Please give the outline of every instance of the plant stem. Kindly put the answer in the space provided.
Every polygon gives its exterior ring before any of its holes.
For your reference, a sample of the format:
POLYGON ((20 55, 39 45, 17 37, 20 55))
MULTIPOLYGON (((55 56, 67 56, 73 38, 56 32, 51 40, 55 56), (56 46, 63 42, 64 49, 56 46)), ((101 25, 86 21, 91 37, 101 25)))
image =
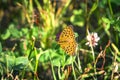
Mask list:
POLYGON ((56 80, 56 78, 54 70, 52 63, 51 56, 49 57, 50 59, 51 67, 54 80, 56 80))
MULTIPOLYGON (((93 66, 95 74, 96 74, 96 66, 95 59, 95 55, 93 47, 91 45, 92 54, 93 58, 94 66, 93 66)), ((96 75, 95 78, 93 79, 96 79, 96 75)))
POLYGON ((113 19, 113 14, 112 7, 110 2, 112 1, 108 0, 108 2, 110 13, 113 19))
MULTIPOLYGON (((74 80, 76 80, 76 76, 73 63, 72 61, 72 67, 74 78, 74 80)), ((73 60, 73 57, 72 58, 73 60)))

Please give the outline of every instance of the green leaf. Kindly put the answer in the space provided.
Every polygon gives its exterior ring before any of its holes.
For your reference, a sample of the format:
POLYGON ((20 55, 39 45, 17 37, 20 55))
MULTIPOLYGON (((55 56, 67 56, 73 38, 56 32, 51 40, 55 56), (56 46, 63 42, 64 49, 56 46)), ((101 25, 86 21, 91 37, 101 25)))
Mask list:
POLYGON ((103 22, 107 24, 106 25, 105 30, 109 30, 111 22, 108 18, 104 17, 102 17, 103 22))
POLYGON ((98 5, 98 1, 95 3, 94 3, 90 11, 89 15, 91 15, 96 9, 98 5))
POLYGON ((120 58, 117 56, 116 58, 118 61, 119 62, 120 62, 120 58))
POLYGON ((113 24, 114 26, 113 25, 114 30, 120 33, 120 18, 118 17, 119 18, 115 19, 113 24))
POLYGON ((8 39, 10 36, 11 35, 8 29, 7 29, 4 34, 1 34, 1 38, 4 40, 8 39))
POLYGON ((2 51, 2 46, 0 41, 0 54, 2 51))
POLYGON ((108 18, 104 17, 102 17, 103 22, 108 23, 110 23, 110 20, 108 18))
POLYGON ((49 60, 49 50, 44 51, 40 50, 40 55, 41 53, 40 59, 39 57, 40 62, 48 62, 49 60))
POLYGON ((17 65, 21 64, 26 65, 29 63, 28 57, 18 57, 18 59, 17 57, 15 61, 16 65, 17 65))
POLYGON ((72 64, 75 60, 76 56, 69 56, 66 61, 66 65, 72 64))
MULTIPOLYGON (((50 49, 47 51, 47 53, 42 54, 40 57, 40 61, 43 61, 44 63, 46 62, 52 62, 50 63, 54 66, 59 66, 57 67, 62 66, 69 65, 70 64, 74 61, 75 57, 67 55, 61 48, 59 50, 61 51, 58 51, 50 49), (50 61, 50 60, 51 60, 52 61, 50 61)), ((46 52, 46 51, 45 50, 45 52, 46 52)))
POLYGON ((14 24, 10 24, 9 27, 9 29, 8 29, 12 36, 16 38, 20 38, 20 34, 18 29, 16 28, 14 24))
POLYGON ((55 58, 57 59, 52 60, 52 65, 55 66, 61 66, 61 62, 60 58, 55 58))
POLYGON ((82 26, 84 25, 84 21, 83 12, 82 10, 75 10, 74 9, 73 14, 70 19, 70 20, 72 23, 73 24, 79 26, 83 27, 82 26))
POLYGON ((15 64, 15 56, 11 56, 7 55, 5 56, 7 63, 6 61, 7 65, 7 67, 9 70, 13 70, 12 69, 15 64))
POLYGON ((39 31, 37 30, 39 30, 38 27, 33 27, 32 30, 32 35, 37 38, 38 38, 39 35, 38 34, 39 31))
POLYGON ((29 63, 28 57, 19 57, 15 59, 15 67, 14 68, 19 70, 20 69, 24 69, 29 63))

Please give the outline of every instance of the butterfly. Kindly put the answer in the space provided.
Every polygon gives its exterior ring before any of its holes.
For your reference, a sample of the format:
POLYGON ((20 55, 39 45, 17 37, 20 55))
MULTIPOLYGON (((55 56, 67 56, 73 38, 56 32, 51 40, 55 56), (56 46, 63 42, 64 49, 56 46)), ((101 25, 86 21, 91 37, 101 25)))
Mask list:
POLYGON ((70 55, 74 55, 76 50, 76 46, 77 44, 75 38, 74 32, 71 25, 70 25, 66 27, 61 33, 59 37, 59 39, 58 43, 63 50, 68 54, 70 55))

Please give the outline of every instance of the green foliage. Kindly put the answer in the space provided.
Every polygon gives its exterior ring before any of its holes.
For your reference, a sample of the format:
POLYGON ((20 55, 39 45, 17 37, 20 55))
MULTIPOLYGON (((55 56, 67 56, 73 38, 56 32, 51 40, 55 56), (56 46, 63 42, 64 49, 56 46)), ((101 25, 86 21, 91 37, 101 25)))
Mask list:
POLYGON ((25 0, 21 1, 15 0, 16 1, 1 0, 0 3, 0 41, 0 78, 3 80, 14 80, 18 79, 39 80, 39 79, 44 80, 95 80, 99 79, 102 80, 115 80, 119 79, 120 67, 119 63, 120 63, 120 34, 120 14, 119 10, 120 4, 120 0, 93 0, 95 1, 88 0, 84 1, 80 0, 25 0), (76 54, 72 56, 67 54, 62 50, 58 44, 57 39, 58 35, 64 27, 68 25, 73 25, 75 33, 75 37, 77 42, 77 47, 76 54), (100 40, 97 47, 89 47, 85 45, 86 41, 86 34, 89 34, 89 30, 91 32, 97 32, 100 37, 100 40))
POLYGON ((0 41, 0 54, 2 51, 2 46, 0 41))
POLYGON ((5 34, 1 34, 1 39, 5 40, 6 39, 10 37, 10 33, 9 30, 7 30, 3 33, 5 34))
POLYGON ((74 9, 73 14, 70 19, 71 23, 78 26, 83 26, 84 24, 84 15, 82 14, 84 14, 82 10, 75 10, 74 9))

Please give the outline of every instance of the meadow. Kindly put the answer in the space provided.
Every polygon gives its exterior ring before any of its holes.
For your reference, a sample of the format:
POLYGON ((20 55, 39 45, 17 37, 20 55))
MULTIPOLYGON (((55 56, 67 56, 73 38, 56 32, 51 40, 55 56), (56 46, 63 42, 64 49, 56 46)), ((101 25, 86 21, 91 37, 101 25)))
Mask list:
POLYGON ((0 79, 3 80, 120 80, 120 0, 13 0, 1 0, 0 3, 0 79))

